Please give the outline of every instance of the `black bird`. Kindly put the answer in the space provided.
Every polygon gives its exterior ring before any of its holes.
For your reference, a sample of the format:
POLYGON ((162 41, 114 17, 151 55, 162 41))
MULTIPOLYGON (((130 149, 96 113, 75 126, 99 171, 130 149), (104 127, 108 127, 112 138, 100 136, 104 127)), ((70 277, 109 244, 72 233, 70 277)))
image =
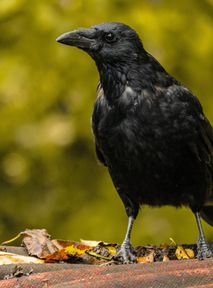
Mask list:
POLYGON ((211 225, 213 225, 213 130, 203 111, 198 99, 185 87, 165 71, 159 62, 145 50, 139 37, 135 31, 125 24, 114 22, 109 22, 93 26, 88 29, 84 28, 66 33, 60 36, 57 41, 64 44, 77 47, 85 51, 95 60, 100 76, 100 81, 97 91, 97 96, 92 117, 92 126, 95 139, 97 158, 107 167, 115 187, 124 205, 129 218, 127 232, 117 257, 126 262, 132 262, 136 259, 130 242, 130 236, 134 220, 137 216, 140 205, 147 204, 153 206, 171 205, 177 207, 184 205, 189 206, 194 214, 197 222, 199 232, 198 249, 198 258, 212 257, 212 253, 209 248, 202 229, 200 216, 211 225))

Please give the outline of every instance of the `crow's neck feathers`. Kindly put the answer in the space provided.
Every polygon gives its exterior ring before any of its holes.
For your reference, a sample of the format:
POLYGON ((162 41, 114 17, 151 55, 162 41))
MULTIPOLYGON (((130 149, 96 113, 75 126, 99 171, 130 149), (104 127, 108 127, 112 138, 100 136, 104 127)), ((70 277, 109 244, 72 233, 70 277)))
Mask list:
POLYGON ((107 98, 110 103, 112 103, 121 96, 124 91, 127 81, 127 76, 128 72, 127 71, 126 66, 119 66, 117 67, 113 65, 106 64, 102 64, 101 67, 97 67, 99 68, 100 80, 102 88, 103 88, 105 97, 107 98))
POLYGON ((110 104, 114 104, 121 96, 125 94, 125 89, 128 87, 139 94, 148 87, 149 89, 151 88, 155 89, 155 87, 167 87, 171 85, 175 82, 174 78, 170 76, 158 62, 156 59, 147 53, 145 58, 143 52, 143 58, 139 57, 138 56, 137 61, 129 61, 118 63, 96 63, 99 71, 100 77, 100 82, 104 92, 105 97, 106 97, 110 104))

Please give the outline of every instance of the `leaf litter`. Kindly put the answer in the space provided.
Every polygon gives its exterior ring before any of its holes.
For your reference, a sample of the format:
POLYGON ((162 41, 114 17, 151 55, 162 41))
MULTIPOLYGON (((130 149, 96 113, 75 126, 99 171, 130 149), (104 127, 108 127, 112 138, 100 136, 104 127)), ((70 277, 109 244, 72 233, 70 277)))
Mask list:
MULTIPOLYGON (((120 245, 115 243, 106 243, 102 241, 80 240, 79 242, 75 241, 55 239, 51 239, 51 237, 45 229, 26 229, 25 231, 21 232, 11 240, 6 241, 1 245, 6 245, 10 244, 16 240, 22 238, 22 242, 21 245, 24 246, 29 256, 24 256, 16 254, 0 251, 0 265, 4 264, 19 263, 58 263, 62 262, 92 264, 105 264, 109 263, 122 264, 115 261, 113 258, 120 248, 120 245)), ((146 246, 139 246, 135 248, 136 262, 142 264, 147 263, 186 259, 192 259, 196 258, 197 249, 196 245, 177 245, 174 240, 170 237, 171 245, 163 244, 159 246, 152 245, 146 246)), ((1 246, 5 248, 9 246, 1 246)))

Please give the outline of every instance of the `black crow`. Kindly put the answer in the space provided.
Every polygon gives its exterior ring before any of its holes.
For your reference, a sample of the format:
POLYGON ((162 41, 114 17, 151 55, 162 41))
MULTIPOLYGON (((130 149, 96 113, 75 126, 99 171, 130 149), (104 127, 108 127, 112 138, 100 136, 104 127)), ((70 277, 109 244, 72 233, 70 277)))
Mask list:
POLYGON ((60 36, 57 41, 64 44, 77 47, 87 52, 95 60, 100 76, 100 81, 97 92, 97 96, 92 117, 92 126, 95 139, 97 158, 107 167, 115 187, 124 205, 129 218, 127 232, 117 257, 125 262, 132 262, 136 259, 130 242, 130 236, 134 220, 137 216, 140 205, 147 204, 153 206, 171 205, 177 207, 184 205, 189 206, 194 214, 197 222, 199 232, 198 249, 198 258, 212 257, 212 253, 209 248, 202 229, 200 216, 211 225, 213 224, 213 129, 204 114, 199 100, 185 87, 165 71, 159 62, 145 50, 139 37, 135 31, 125 24, 114 22, 109 22, 93 26, 87 30, 83 28, 66 33, 60 36))

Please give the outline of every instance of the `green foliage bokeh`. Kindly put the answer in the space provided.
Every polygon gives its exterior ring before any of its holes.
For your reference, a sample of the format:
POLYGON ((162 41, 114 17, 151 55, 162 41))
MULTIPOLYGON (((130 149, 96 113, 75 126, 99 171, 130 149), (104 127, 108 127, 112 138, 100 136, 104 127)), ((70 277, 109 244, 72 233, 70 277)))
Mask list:
MULTIPOLYGON (((127 218, 121 201, 117 195, 105 168, 98 164, 95 156, 90 121, 98 78, 96 67, 92 60, 80 50, 55 43, 55 38, 64 32, 81 27, 86 27, 106 21, 116 21, 125 22, 137 30, 147 50, 157 58, 169 72, 182 82, 198 96, 210 121, 213 122, 212 74, 213 60, 212 24, 213 8, 211 0, 170 1, 166 0, 51 0, 0 0, 0 152, 0 239, 4 240, 27 228, 46 228, 54 237, 68 239, 77 239, 81 238, 101 240, 112 242, 121 242, 125 233, 127 218)), ((144 207, 137 219, 133 234, 133 244, 139 244, 168 242, 171 236, 179 243, 195 242, 197 235, 197 229, 192 213, 185 208, 176 210, 170 207, 156 209, 144 207)), ((213 239, 212 228, 205 223, 206 234, 209 240, 213 239)))

